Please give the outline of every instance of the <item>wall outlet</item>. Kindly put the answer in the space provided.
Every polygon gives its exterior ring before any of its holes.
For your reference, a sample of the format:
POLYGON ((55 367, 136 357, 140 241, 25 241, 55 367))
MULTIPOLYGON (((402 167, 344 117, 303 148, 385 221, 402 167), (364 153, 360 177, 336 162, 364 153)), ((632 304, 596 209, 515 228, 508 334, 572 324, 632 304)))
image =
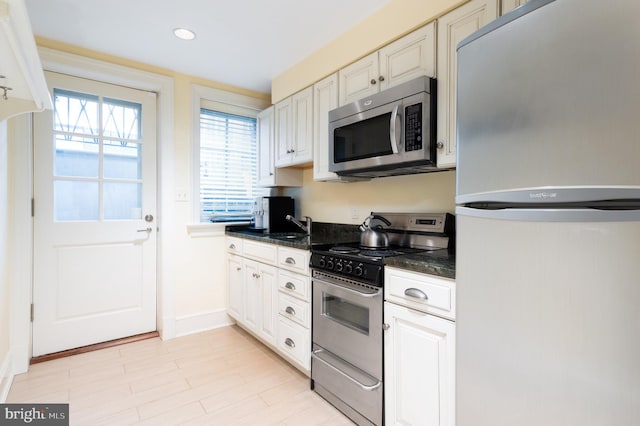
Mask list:
POLYGON ((183 202, 189 201, 188 200, 188 195, 187 191, 177 191, 176 194, 176 201, 183 202))
POLYGON ((359 213, 357 208, 353 207, 351 209, 351 219, 358 219, 360 218, 359 213))

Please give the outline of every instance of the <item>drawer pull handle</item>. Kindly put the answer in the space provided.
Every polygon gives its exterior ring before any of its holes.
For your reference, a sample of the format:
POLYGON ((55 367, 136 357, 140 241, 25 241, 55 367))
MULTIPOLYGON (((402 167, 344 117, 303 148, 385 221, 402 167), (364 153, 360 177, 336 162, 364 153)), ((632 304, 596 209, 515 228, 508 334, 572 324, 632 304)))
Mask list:
POLYGON ((233 250, 237 249, 236 248, 235 244, 230 244, 229 247, 229 249, 233 250))
POLYGON ((285 289, 286 288, 290 290, 294 291, 296 290, 296 286, 291 282, 287 282, 285 285, 285 289))
POLYGON ((285 260, 285 263, 289 264, 294 265, 296 264, 295 260, 291 257, 287 257, 285 260))
POLYGON ((409 288, 404 291, 405 295, 410 297, 415 298, 422 300, 428 300, 428 296, 422 291, 418 289, 414 288, 409 288))
POLYGON ((295 316, 296 312, 295 313, 295 309, 290 306, 287 306, 285 310, 285 311, 287 314, 295 316))
POLYGON ((288 338, 286 338, 284 343, 291 348, 295 348, 295 343, 292 339, 288 338))

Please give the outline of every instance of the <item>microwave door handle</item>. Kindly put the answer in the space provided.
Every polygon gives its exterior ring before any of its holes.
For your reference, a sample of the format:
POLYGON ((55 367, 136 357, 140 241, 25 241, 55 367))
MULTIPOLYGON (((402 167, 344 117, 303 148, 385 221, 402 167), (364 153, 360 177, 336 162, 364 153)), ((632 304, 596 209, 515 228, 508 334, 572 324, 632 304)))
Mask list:
POLYGON ((399 120, 398 113, 399 105, 396 105, 393 110, 391 115, 390 124, 390 141, 393 154, 398 154, 399 150, 398 148, 399 140, 397 131, 398 125, 397 127, 398 118, 399 120))

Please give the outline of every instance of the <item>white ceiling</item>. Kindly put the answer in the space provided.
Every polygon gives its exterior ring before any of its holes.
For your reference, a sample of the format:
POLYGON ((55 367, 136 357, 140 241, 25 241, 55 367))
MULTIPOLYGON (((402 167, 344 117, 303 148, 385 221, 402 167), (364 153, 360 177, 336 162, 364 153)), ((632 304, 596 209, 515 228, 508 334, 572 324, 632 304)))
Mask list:
POLYGON ((270 93, 272 79, 365 18, 392 0, 131 0, 25 0, 34 34, 46 38, 172 70, 178 72, 265 93, 270 93), (192 41, 179 40, 172 34, 175 27, 183 27, 196 31, 196 39, 192 41))

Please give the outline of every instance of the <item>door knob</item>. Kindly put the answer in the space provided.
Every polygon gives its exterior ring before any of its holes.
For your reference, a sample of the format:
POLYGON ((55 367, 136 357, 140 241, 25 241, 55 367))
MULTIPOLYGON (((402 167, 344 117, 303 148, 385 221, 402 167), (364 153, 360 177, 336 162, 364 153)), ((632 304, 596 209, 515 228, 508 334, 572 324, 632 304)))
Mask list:
POLYGON ((149 214, 147 214, 146 216, 145 214, 144 220, 147 222, 152 222, 154 219, 153 215, 149 214))

